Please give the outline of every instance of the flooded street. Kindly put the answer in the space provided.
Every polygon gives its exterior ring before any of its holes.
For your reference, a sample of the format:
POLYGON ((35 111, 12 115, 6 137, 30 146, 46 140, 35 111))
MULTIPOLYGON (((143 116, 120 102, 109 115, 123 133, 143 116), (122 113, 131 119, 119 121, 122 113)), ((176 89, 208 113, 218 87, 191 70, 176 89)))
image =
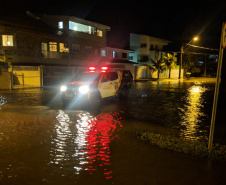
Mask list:
MULTIPOLYGON (((172 133, 180 137, 190 139, 194 141, 208 141, 214 91, 214 82, 203 82, 197 81, 184 83, 176 81, 154 82, 136 82, 128 100, 121 101, 116 98, 110 98, 102 101, 100 110, 92 111, 71 107, 64 109, 57 88, 52 88, 6 91, 0 91, 0 185, 35 185, 50 184, 55 185, 62 184, 66 185, 77 184, 164 184, 174 184, 177 178, 177 184, 194 184, 194 180, 201 184, 219 184, 226 179, 223 174, 226 173, 224 166, 218 166, 214 164, 207 165, 205 161, 192 159, 181 154, 175 154, 170 151, 164 151, 137 140, 135 135, 137 130, 147 130, 162 133, 172 133), (190 160, 197 164, 199 168, 194 167, 190 160), (184 157, 189 160, 184 162, 184 157)), ((219 131, 215 138, 222 143, 226 143, 225 133, 219 131)), ((218 118, 218 123, 223 123, 222 119, 218 118)), ((225 127, 221 126, 224 131, 225 127)))

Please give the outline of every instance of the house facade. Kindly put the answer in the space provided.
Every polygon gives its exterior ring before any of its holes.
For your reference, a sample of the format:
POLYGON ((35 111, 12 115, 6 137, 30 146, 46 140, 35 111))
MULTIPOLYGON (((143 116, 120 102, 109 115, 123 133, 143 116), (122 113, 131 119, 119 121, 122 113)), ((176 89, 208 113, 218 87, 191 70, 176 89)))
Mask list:
POLYGON ((160 58, 165 55, 165 52, 163 52, 163 47, 164 45, 168 45, 170 42, 170 41, 145 35, 133 34, 132 32, 130 35, 130 49, 134 51, 133 53, 130 53, 129 58, 130 56, 130 61, 137 62, 142 66, 143 65, 152 65, 153 62, 151 61, 154 61, 160 58))
POLYGON ((27 12, 25 21, 21 25, 17 18, 0 22, 0 55, 5 58, 3 59, 12 65, 28 64, 29 65, 60 65, 67 66, 86 65, 96 58, 100 57, 100 48, 106 47, 106 35, 110 27, 100 24, 74 17, 66 16, 55 16, 45 15, 37 16, 29 12, 27 12))
POLYGON ((135 80, 135 67, 138 63, 130 61, 129 60, 129 53, 134 52, 128 49, 124 49, 116 48, 106 47, 101 49, 101 54, 103 58, 104 59, 106 64, 112 67, 117 68, 125 69, 130 70, 135 80))
MULTIPOLYGON (((139 63, 136 67, 136 71, 135 73, 136 79, 149 78, 158 78, 158 71, 153 71, 151 67, 149 66, 153 66, 158 59, 162 59, 167 53, 163 51, 163 47, 169 44, 171 42, 170 41, 146 35, 137 34, 131 33, 130 36, 130 48, 133 52, 129 52, 129 60, 135 62, 139 63)), ((169 74, 168 69, 166 69, 162 71, 159 71, 159 77, 162 78, 169 78, 169 74)), ((179 69, 177 65, 176 68, 172 70, 172 73, 170 78, 178 78, 179 73, 179 69)))
MULTIPOLYGON (((110 27, 97 23, 75 17, 69 16, 36 15, 27 11, 26 14, 13 17, 1 17, 0 22, 0 67, 1 69, 0 78, 4 80, 3 73, 12 72, 14 76, 10 76, 13 80, 16 74, 19 79, 17 80, 20 85, 24 82, 29 70, 43 73, 45 77, 39 79, 42 80, 50 76, 56 78, 63 74, 68 74, 68 71, 74 72, 75 71, 70 69, 78 67, 86 67, 89 65, 95 65, 105 61, 101 55, 101 48, 106 48, 107 31, 109 31, 110 27), (30 66, 43 66, 42 69, 35 67, 27 67, 30 66), (27 66, 26 70, 24 70, 25 66, 27 66)), ((37 86, 42 85, 41 81, 37 86)), ((6 74, 7 78, 11 75, 6 74)))

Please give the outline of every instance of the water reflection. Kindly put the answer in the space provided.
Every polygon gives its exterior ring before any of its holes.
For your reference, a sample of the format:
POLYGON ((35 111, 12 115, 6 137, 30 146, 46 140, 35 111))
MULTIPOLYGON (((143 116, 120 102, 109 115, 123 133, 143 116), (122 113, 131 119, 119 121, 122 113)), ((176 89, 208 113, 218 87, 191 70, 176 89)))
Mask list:
POLYGON ((121 117, 118 113, 110 114, 106 113, 108 114, 101 114, 94 119, 89 122, 90 128, 88 135, 86 139, 88 141, 87 146, 86 145, 89 160, 89 164, 88 169, 91 175, 95 170, 102 168, 100 169, 104 170, 104 175, 106 179, 108 179, 112 178, 111 162, 110 149, 109 144, 115 136, 116 138, 115 132, 116 131, 122 127, 121 120, 120 122, 121 117))
POLYGON ((113 138, 117 137, 116 131, 122 127, 121 122, 120 123, 121 118, 119 113, 115 113, 111 114, 107 113, 101 114, 95 117, 91 116, 88 112, 81 112, 77 114, 66 114, 63 110, 59 110, 57 117, 56 115, 57 122, 54 128, 56 135, 52 137, 51 159, 50 163, 63 176, 71 175, 71 173, 79 175, 81 172, 85 173, 93 174, 95 170, 97 174, 102 174, 105 179, 112 179, 111 160, 110 149, 109 144, 113 138))
POLYGON ((201 117, 205 115, 201 109, 204 107, 204 100, 202 96, 205 91, 208 89, 199 85, 194 85, 189 88, 188 91, 186 98, 186 102, 185 107, 181 109, 182 113, 180 125, 182 126, 181 132, 181 136, 183 136, 188 139, 193 140, 197 140, 202 139, 200 138, 204 136, 200 136, 201 129, 198 129, 202 126, 199 124, 201 121, 201 117))
MULTIPOLYGON (((7 102, 7 98, 5 96, 1 95, 0 96, 0 106, 5 105, 7 102)), ((1 111, 1 106, 0 109, 1 111)))

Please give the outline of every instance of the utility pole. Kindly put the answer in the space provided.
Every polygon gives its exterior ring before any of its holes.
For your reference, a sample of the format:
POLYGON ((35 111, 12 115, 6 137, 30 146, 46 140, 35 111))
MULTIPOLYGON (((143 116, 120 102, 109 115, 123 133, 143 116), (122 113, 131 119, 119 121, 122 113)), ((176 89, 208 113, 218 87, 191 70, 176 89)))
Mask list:
POLYGON ((181 75, 182 65, 183 51, 183 46, 182 44, 180 55, 180 59, 179 72, 179 78, 177 79, 181 79, 181 75))
POLYGON ((226 47, 226 23, 223 23, 221 37, 220 47, 219 54, 218 64, 217 71, 217 79, 215 87, 214 97, 212 113, 211 122, 209 138, 208 145, 208 150, 212 150, 213 139, 214 133, 215 124, 216 114, 218 99, 219 90, 221 75, 222 61, 224 48, 226 47))

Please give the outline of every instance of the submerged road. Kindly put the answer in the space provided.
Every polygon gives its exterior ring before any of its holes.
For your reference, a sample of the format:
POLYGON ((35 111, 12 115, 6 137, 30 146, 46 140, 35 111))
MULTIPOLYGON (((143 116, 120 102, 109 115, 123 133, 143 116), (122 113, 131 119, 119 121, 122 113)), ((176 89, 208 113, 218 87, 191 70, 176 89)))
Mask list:
MULTIPOLYGON (((57 88, 32 89, 7 91, 0 91, 0 184, 9 185, 51 184, 55 185, 62 184, 68 185, 75 184, 123 184, 197 184, 226 184, 226 164, 200 159, 151 146, 146 143, 139 141, 136 137, 136 130, 146 130, 158 133, 171 133, 194 141, 207 141, 209 132, 214 88, 214 81, 196 79, 185 82, 173 81, 137 82, 128 100, 120 101, 116 98, 110 98, 102 101, 100 110, 92 111, 71 107, 64 109, 57 88)), ((225 144, 225 129, 223 117, 224 107, 220 103, 216 125, 215 142, 225 144)))

